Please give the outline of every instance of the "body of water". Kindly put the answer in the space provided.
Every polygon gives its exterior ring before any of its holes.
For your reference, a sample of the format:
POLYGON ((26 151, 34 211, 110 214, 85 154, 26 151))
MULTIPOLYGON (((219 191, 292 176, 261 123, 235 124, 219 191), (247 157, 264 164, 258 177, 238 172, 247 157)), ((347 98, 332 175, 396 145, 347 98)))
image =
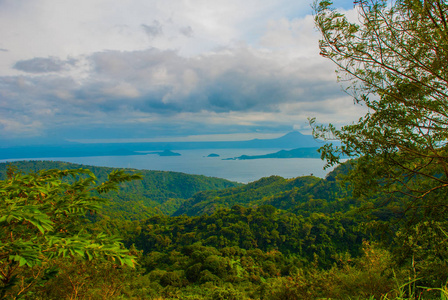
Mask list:
MULTIPOLYGON (((221 178, 244 183, 255 181, 261 178, 273 175, 277 175, 287 178, 291 178, 313 174, 315 176, 323 178, 331 169, 323 170, 324 163, 321 159, 301 158, 274 159, 232 160, 224 160, 227 158, 237 157, 243 155, 261 155, 276 152, 282 149, 214 149, 212 150, 202 149, 200 150, 179 150, 173 151, 182 155, 180 156, 160 156, 155 154, 122 156, 69 157, 45 158, 34 158, 30 160, 43 160, 62 161, 87 165, 123 168, 129 168, 180 172, 221 178), (220 157, 206 157, 212 153, 218 154, 220 157)), ((13 160, 3 160, 2 162, 13 160)))

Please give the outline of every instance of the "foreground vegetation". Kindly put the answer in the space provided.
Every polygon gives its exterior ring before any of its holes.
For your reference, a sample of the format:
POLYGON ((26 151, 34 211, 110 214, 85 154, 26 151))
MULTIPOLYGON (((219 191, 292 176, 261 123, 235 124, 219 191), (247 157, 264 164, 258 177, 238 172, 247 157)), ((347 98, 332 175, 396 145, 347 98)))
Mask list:
MULTIPOLYGON (((140 180, 129 181, 120 183, 118 191, 110 191, 105 198, 114 200, 102 208, 102 212, 114 218, 114 213, 118 213, 118 217, 133 220, 139 220, 160 213, 167 214, 171 214, 177 210, 184 200, 201 191, 216 190, 233 187, 241 186, 241 184, 222 179, 209 177, 198 175, 193 175, 176 172, 137 170, 143 176, 140 180)), ((106 181, 109 174, 117 169, 105 167, 87 166, 63 162, 47 161, 18 161, 13 164, 17 169, 23 172, 36 172, 45 169, 73 170, 82 168, 90 170, 100 182, 106 181)), ((0 180, 6 179, 8 164, 0 163, 0 180)), ((128 169, 127 172, 138 172, 134 169, 128 169)))
MULTIPOLYGON (((117 191, 107 194, 113 203, 122 201, 130 180, 137 177, 132 171, 114 173, 106 184, 97 183, 96 175, 86 170, 48 170, 25 173, 11 170, 0 184, 2 217, 1 264, 2 279, 1 296, 6 299, 227 299, 310 299, 321 298, 344 299, 410 299, 415 297, 439 299, 447 282, 446 266, 448 223, 441 218, 416 222, 391 211, 398 211, 404 200, 403 196, 397 197, 386 206, 380 205, 386 194, 367 199, 355 198, 349 185, 340 179, 353 167, 347 163, 329 174, 326 179, 303 177, 292 179, 269 177, 250 184, 214 191, 203 191, 181 201, 187 207, 193 207, 203 201, 202 207, 212 207, 202 212, 172 216, 159 213, 136 220, 135 216, 120 212, 101 208, 106 200, 100 195, 123 185, 123 195, 116 197, 117 191)), ((52 166, 51 162, 17 162, 18 167, 29 170, 30 165, 37 169, 52 166)), ((74 167, 69 164, 53 163, 55 167, 74 167)))

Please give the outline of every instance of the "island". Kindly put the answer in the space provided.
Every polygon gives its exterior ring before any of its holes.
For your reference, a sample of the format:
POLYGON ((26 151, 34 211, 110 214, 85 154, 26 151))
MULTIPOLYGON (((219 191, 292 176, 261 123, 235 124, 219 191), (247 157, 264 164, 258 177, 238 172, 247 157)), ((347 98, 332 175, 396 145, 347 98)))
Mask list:
POLYGON ((156 154, 160 156, 181 156, 181 154, 179 153, 173 152, 170 150, 163 150, 165 151, 157 152, 151 152, 147 154, 156 154))
POLYGON ((320 158, 320 154, 317 150, 320 148, 316 147, 307 147, 305 148, 300 148, 289 150, 281 150, 277 152, 263 155, 242 155, 238 157, 232 158, 228 158, 225 160, 244 160, 253 159, 276 158, 320 158))
POLYGON ((219 157, 221 156, 215 153, 212 153, 207 156, 208 157, 219 157))

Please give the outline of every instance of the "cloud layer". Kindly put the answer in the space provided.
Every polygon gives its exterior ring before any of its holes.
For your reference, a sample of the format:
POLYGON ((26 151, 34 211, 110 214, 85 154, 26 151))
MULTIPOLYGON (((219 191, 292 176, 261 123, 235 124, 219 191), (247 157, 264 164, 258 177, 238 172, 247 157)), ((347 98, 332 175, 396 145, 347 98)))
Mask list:
POLYGON ((252 132, 285 132, 290 130, 307 128, 306 118, 315 116, 326 122, 343 123, 357 118, 361 112, 342 92, 335 80, 332 64, 318 56, 317 37, 306 2, 291 4, 286 1, 251 1, 241 2, 179 1, 126 1, 126 7, 103 0, 53 2, 37 0, 19 6, 13 1, 0 2, 0 23, 13 24, 17 28, 15 34, 2 32, 0 59, 0 139, 43 137, 65 139, 84 138, 146 138, 170 135, 183 135, 252 132), (26 42, 37 46, 25 48, 26 42))

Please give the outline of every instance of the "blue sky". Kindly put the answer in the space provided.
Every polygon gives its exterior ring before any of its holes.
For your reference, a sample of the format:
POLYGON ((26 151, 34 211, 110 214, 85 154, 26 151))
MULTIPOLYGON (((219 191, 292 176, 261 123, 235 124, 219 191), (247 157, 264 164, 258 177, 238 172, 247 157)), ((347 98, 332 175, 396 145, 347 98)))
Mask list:
MULTIPOLYGON (((314 27, 310 1, 263 0, 227 1, 203 0, 133 0, 121 1, 99 0, 0 0, 0 100, 0 143, 10 145, 72 141, 185 139, 190 140, 215 140, 278 136, 293 130, 309 133, 307 117, 315 117, 321 122, 341 125, 356 120, 363 112, 342 90, 337 82, 332 63, 320 57, 317 44, 319 36, 314 27)), ((351 2, 335 2, 335 7, 352 8, 351 2)))

